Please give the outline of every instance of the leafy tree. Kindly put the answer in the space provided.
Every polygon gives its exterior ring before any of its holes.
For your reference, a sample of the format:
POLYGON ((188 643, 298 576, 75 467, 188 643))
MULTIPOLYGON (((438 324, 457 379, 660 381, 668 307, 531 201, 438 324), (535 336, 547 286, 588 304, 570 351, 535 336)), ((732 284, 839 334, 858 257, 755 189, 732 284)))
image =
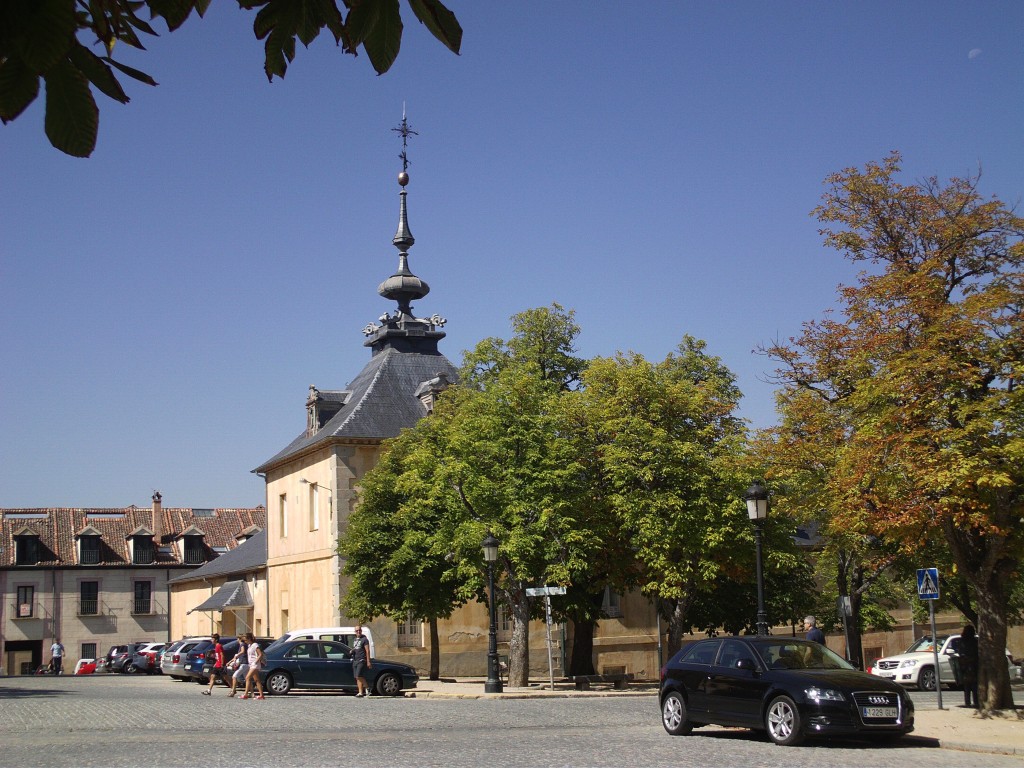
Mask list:
MULTIPOLYGON (((852 261, 872 266, 853 285, 841 288, 841 318, 806 323, 800 336, 768 349, 779 362, 785 407, 841 409, 841 420, 830 446, 837 451, 828 474, 833 529, 859 534, 870 532, 911 554, 933 534, 944 538, 960 575, 967 581, 977 603, 980 656, 979 692, 985 710, 1013 705, 1004 656, 1011 585, 1017 582, 1024 549, 1022 489, 1024 485, 1024 404, 1019 383, 1024 367, 1024 222, 997 199, 984 200, 977 191, 978 177, 955 178, 942 185, 934 177, 909 186, 897 182, 901 158, 895 152, 884 161, 832 175, 817 213, 826 242, 852 261)), ((798 430, 791 435, 799 446, 808 443, 798 430)))
POLYGON ((635 354, 592 360, 582 379, 592 425, 600 433, 602 468, 609 486, 611 503, 625 536, 631 540, 641 572, 641 591, 664 605, 669 623, 669 652, 675 652, 690 624, 688 616, 699 594, 710 590, 717 581, 737 576, 737 543, 750 540, 750 527, 735 489, 741 486, 729 465, 740 452, 745 435, 741 420, 734 414, 740 395, 731 373, 717 359, 706 354, 704 342, 686 336, 676 352, 655 365, 635 354))
POLYGON ((387 443, 382 458, 360 481, 359 504, 351 516, 339 543, 339 551, 345 560, 344 571, 352 580, 342 605, 350 615, 367 618, 383 614, 402 621, 409 615, 427 622, 430 628, 430 679, 438 680, 440 671, 438 619, 450 617, 454 609, 476 595, 482 585, 473 573, 460 570, 453 560, 450 544, 436 534, 443 520, 458 503, 443 485, 434 483, 439 424, 429 417, 387 443))
MULTIPOLYGON (((123 104, 129 101, 114 70, 146 84, 157 85, 152 77, 111 58, 117 42, 143 50, 141 36, 158 34, 149 22, 159 18, 171 32, 180 27, 194 11, 203 17, 211 0, 0 0, 0 122, 15 120, 38 96, 42 80, 46 90, 45 132, 53 146, 70 155, 87 158, 95 148, 100 116, 91 88, 123 104), (148 20, 141 17, 148 10, 148 20)), ((344 15, 336 0, 238 0, 241 9, 259 9, 253 24, 255 37, 265 41, 265 72, 271 81, 275 75, 283 78, 296 53, 296 40, 307 46, 326 28, 344 53, 356 55, 361 47, 379 75, 389 70, 399 52, 403 28, 398 0, 344 0, 344 15)), ((438 0, 407 0, 416 18, 449 49, 458 54, 463 31, 454 15, 438 0)))

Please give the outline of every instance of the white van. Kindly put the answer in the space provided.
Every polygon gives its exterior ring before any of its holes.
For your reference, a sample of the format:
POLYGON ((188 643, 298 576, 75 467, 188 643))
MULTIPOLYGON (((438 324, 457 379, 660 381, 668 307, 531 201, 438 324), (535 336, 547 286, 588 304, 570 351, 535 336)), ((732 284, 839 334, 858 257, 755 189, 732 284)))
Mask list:
MULTIPOLYGON (((351 646, 355 637, 355 626, 346 627, 322 627, 291 630, 285 633, 275 640, 275 644, 292 640, 323 640, 338 641, 351 646)), ((370 656, 376 658, 373 636, 369 627, 363 625, 362 632, 369 642, 370 656)))

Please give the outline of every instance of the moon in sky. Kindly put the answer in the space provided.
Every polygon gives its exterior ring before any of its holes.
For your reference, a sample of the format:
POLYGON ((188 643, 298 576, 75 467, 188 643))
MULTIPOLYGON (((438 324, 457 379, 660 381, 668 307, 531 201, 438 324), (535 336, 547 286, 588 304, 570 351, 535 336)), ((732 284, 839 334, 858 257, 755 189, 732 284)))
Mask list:
POLYGON ((971 60, 975 59, 981 55, 982 51, 980 48, 975 48, 970 50, 967 57, 971 60))

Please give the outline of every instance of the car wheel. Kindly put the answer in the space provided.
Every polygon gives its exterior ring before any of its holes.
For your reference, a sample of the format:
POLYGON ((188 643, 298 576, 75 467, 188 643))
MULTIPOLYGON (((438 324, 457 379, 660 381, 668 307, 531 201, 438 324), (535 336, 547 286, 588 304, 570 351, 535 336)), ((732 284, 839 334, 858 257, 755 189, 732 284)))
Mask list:
POLYGON ((794 746, 800 743, 804 737, 800 714, 793 700, 787 696, 778 696, 769 704, 765 717, 765 726, 770 739, 776 744, 784 746, 794 746))
POLYGON ((133 663, 129 662, 124 665, 123 670, 126 674, 135 674, 139 671, 137 667, 133 663))
POLYGON ((375 686, 376 690, 380 695, 395 696, 399 694, 402 688, 401 680, 394 674, 390 672, 386 672, 377 677, 375 686))
POLYGON ((662 720, 665 730, 672 736, 691 734, 694 725, 689 721, 685 702, 678 692, 672 691, 667 695, 662 703, 662 720))
POLYGON ((292 689, 292 681, 290 677, 286 672, 281 671, 277 671, 272 673, 267 677, 265 687, 271 693, 277 695, 285 695, 292 689))
POLYGON ((933 667, 925 667, 920 670, 918 678, 917 685, 918 689, 922 691, 934 691, 936 686, 936 681, 935 672, 933 667))

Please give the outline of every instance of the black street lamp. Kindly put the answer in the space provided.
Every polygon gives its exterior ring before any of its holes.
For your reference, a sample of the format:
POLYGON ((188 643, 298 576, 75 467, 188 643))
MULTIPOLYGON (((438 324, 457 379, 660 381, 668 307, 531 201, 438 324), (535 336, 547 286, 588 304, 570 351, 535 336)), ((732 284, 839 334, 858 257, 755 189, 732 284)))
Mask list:
POLYGON ((759 480, 755 480, 746 493, 745 498, 747 506, 748 516, 755 526, 757 599, 758 604, 757 615, 757 636, 768 636, 768 625, 764 597, 764 585, 762 551, 762 525, 768 514, 768 492, 759 480))
POLYGON ((494 579, 494 565, 498 557, 499 540, 489 531, 482 544, 484 556, 488 569, 489 595, 489 609, 490 619, 488 639, 487 670, 487 679, 485 683, 485 693, 503 693, 503 685, 500 674, 497 650, 497 624, 494 579))

